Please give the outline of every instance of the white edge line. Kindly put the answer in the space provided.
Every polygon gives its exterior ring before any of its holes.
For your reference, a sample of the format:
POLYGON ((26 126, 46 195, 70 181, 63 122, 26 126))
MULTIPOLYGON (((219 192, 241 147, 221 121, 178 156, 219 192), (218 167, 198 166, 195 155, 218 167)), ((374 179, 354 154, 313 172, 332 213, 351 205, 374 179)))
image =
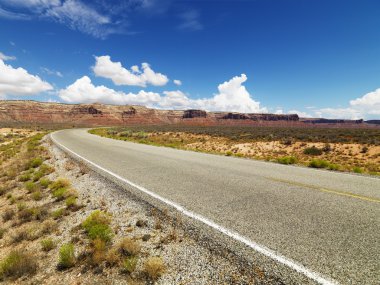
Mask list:
POLYGON ((240 242, 260 253, 304 275, 310 279, 320 284, 327 285, 335 285, 339 284, 335 280, 329 279, 309 269, 295 261, 279 254, 274 251, 247 238, 233 231, 223 227, 208 219, 187 209, 180 205, 159 195, 116 174, 102 167, 78 154, 58 142, 54 139, 53 134, 50 134, 51 139, 55 144, 84 161, 104 172, 125 183, 158 200, 176 209, 186 216, 203 223, 235 240, 240 242))

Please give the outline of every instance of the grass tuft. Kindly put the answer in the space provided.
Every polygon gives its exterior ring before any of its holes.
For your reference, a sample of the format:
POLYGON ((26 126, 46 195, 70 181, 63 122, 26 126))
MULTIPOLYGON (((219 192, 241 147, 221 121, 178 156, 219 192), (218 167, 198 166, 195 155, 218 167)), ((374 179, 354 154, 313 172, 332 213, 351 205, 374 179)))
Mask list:
POLYGON ((70 243, 69 243, 62 245, 59 250, 59 258, 58 269, 61 270, 67 269, 70 268, 74 266, 76 261, 74 245, 70 243))

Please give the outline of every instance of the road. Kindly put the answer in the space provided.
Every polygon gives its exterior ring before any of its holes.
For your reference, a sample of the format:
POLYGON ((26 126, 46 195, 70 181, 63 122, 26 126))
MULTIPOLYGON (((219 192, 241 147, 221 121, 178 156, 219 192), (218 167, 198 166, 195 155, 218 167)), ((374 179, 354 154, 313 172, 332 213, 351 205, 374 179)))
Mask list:
POLYGON ((252 252, 263 247, 269 249, 268 258, 276 258, 280 256, 279 261, 292 269, 297 269, 297 265, 302 265, 311 283, 368 284, 380 284, 380 179, 376 178, 297 167, 237 158, 206 154, 138 144, 99 137, 88 133, 83 128, 56 132, 52 134, 53 141, 98 166, 124 179, 142 190, 146 189, 160 197, 183 207, 190 212, 206 218, 222 228, 233 231, 237 238, 252 241, 252 252), (285 263, 280 257, 286 258, 285 263))

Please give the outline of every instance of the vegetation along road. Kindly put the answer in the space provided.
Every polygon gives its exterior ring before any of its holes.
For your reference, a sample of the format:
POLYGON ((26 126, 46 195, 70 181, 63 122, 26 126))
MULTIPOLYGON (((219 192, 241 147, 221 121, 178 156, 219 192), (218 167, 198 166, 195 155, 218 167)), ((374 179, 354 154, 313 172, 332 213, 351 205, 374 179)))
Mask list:
POLYGON ((78 155, 100 171, 118 180, 146 196, 175 208, 198 223, 224 237, 252 258, 268 264, 267 269, 288 276, 284 279, 297 283, 303 275, 303 283, 338 284, 376 284, 380 279, 380 244, 378 238, 380 234, 380 178, 332 172, 244 159, 178 150, 115 140, 89 134, 86 130, 61 130, 52 134, 53 141, 67 151, 78 155))

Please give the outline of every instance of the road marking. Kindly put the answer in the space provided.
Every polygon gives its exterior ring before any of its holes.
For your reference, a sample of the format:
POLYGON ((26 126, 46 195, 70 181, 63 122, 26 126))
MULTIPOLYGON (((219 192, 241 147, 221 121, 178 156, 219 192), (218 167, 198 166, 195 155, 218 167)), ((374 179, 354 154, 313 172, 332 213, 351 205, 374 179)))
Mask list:
POLYGON ((281 179, 270 177, 265 177, 271 180, 288 184, 302 187, 309 188, 315 190, 334 194, 348 197, 362 200, 371 202, 380 203, 380 199, 372 197, 363 196, 358 194, 336 190, 333 189, 323 188, 316 186, 306 184, 298 182, 291 181, 283 179, 281 179))
POLYGON ((66 147, 61 144, 53 138, 54 133, 49 135, 53 142, 62 149, 68 152, 96 168, 121 181, 160 201, 174 208, 186 216, 202 223, 224 234, 233 239, 242 243, 256 251, 300 273, 312 280, 323 285, 337 285, 338 282, 322 275, 307 268, 301 264, 274 251, 247 238, 236 232, 219 225, 207 218, 188 210, 182 206, 155 193, 120 176, 87 159, 66 147))

